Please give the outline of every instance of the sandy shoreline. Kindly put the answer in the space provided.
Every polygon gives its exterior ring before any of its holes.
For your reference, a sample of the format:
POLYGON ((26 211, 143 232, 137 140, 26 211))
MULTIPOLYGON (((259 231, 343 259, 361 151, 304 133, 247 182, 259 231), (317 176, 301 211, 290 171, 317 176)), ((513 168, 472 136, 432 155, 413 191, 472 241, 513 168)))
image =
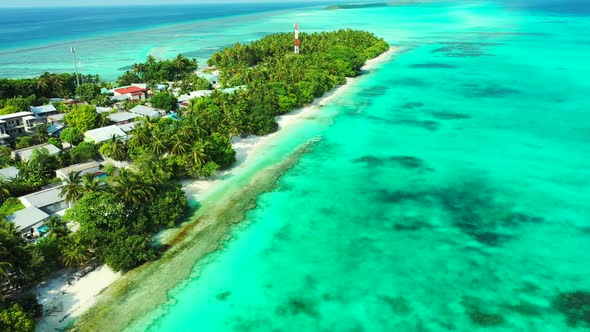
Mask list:
MULTIPOLYGON (((70 325, 96 303, 100 294, 113 283, 121 278, 121 274, 112 272, 107 266, 102 266, 69 286, 68 282, 69 274, 64 274, 45 283, 34 290, 44 308, 44 316, 40 321, 37 327, 37 331, 60 331, 70 325)), ((215 176, 212 180, 194 181, 186 181, 182 183, 185 193, 189 199, 198 197, 200 201, 216 192, 226 181, 227 177, 235 176, 245 171, 254 164, 257 159, 270 150, 289 129, 303 122, 323 105, 327 104, 343 95, 357 78, 347 78, 347 83, 332 90, 322 97, 317 99, 310 105, 299 109, 278 118, 279 130, 272 134, 262 137, 252 136, 245 138, 232 140, 232 144, 236 152, 236 166, 215 176)), ((367 61, 362 70, 369 71, 390 60, 399 49, 392 46, 388 51, 375 58, 367 61)), ((165 242, 173 237, 180 229, 174 229, 165 233, 161 239, 165 242)))

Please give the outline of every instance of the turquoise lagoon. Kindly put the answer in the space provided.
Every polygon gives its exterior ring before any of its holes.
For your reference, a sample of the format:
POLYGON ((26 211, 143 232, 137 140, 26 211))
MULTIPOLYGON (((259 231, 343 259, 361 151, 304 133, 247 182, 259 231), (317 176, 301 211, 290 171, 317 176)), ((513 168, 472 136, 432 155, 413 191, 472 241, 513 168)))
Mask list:
MULTIPOLYGON (((340 97, 318 110, 314 116, 279 136, 256 167, 263 167, 286 158, 299 146, 310 145, 295 165, 281 176, 272 190, 261 195, 221 249, 195 265, 193 274, 168 292, 168 301, 131 323, 129 331, 475 331, 483 328, 495 331, 581 331, 588 327, 555 309, 554 301, 562 292, 590 291, 590 114, 590 33, 590 10, 584 1, 416 1, 389 7, 326 11, 320 7, 288 10, 181 22, 159 20, 157 26, 128 28, 93 36, 77 36, 73 39, 0 46, 0 77, 31 76, 46 71, 71 71, 69 46, 77 47, 83 70, 112 80, 131 64, 152 55, 166 59, 180 52, 204 62, 214 51, 238 41, 250 41, 273 32, 290 30, 296 20, 305 32, 350 28, 370 30, 401 49, 395 57, 354 81, 340 97)), ((152 277, 161 279, 174 272, 165 266, 152 277)))
POLYGON ((129 331, 473 331, 484 328, 495 331, 582 331, 586 328, 581 321, 570 320, 552 304, 560 293, 590 290, 590 127, 590 61, 589 17, 564 7, 476 1, 456 1, 365 9, 331 11, 313 9, 269 15, 239 26, 239 36, 254 36, 256 31, 273 31, 298 19, 303 29, 316 31, 347 27, 371 30, 403 51, 354 82, 343 96, 318 110, 317 114, 287 134, 277 144, 312 143, 293 168, 284 173, 273 190, 261 195, 242 223, 234 228, 223 248, 196 265, 193 274, 169 292, 169 300, 134 322, 129 331))

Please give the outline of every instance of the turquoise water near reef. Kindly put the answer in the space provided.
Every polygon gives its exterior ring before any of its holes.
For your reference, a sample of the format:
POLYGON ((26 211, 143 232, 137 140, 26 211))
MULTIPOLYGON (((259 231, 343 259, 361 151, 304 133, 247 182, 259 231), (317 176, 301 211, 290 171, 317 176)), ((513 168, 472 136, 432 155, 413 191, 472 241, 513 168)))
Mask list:
POLYGON ((284 137, 290 142, 314 142, 293 168, 284 173, 273 190, 260 196, 244 222, 236 227, 222 249, 196 265, 192 276, 170 291, 168 301, 136 321, 129 331, 438 331, 583 331, 585 323, 569 320, 552 305, 559 293, 590 290, 590 161, 590 61, 590 19, 581 6, 526 2, 454 1, 382 8, 329 11, 317 9, 275 14, 239 26, 240 31, 270 31, 297 19, 305 31, 346 27, 370 30, 405 50, 354 82, 343 96, 318 110, 316 115, 284 137))

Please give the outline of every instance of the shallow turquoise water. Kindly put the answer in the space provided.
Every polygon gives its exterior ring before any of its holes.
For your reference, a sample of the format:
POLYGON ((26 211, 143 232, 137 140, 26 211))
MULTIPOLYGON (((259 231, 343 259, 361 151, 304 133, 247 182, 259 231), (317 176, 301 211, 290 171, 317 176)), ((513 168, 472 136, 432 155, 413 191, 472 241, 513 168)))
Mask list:
POLYGON ((590 290, 590 222, 590 119, 589 112, 590 37, 580 31, 590 31, 588 16, 501 6, 491 2, 474 1, 343 11, 311 11, 266 16, 257 28, 264 31, 297 18, 306 29, 330 29, 343 25, 371 30, 406 48, 405 52, 358 80, 344 97, 326 107, 308 125, 292 133, 293 140, 320 138, 292 169, 284 174, 274 190, 261 196, 243 224, 236 228, 224 249, 200 263, 192 277, 170 292, 170 300, 138 321, 130 330, 173 331, 472 331, 483 327, 496 331, 577 331, 550 304, 561 291, 590 290))

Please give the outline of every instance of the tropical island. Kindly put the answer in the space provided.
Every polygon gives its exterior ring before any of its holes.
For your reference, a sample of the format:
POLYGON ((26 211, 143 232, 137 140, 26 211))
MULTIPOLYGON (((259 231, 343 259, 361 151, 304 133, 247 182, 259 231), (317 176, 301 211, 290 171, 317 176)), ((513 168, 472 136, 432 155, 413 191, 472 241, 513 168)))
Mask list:
POLYGON ((364 63, 390 49, 385 41, 365 31, 341 30, 333 32, 301 34, 301 54, 293 54, 293 33, 274 34, 248 44, 237 44, 212 55, 205 69, 199 70, 197 62, 180 55, 172 60, 160 60, 150 57, 143 63, 135 64, 114 83, 104 82, 96 75, 82 75, 80 84, 78 75, 46 73, 35 79, 0 79, 0 128, 4 145, 0 146, 0 204, 0 277, 2 284, 2 301, 0 305, 0 329, 8 331, 33 331, 38 318, 48 313, 28 290, 66 268, 82 275, 105 263, 114 271, 128 271, 146 262, 158 259, 170 246, 154 240, 156 234, 185 220, 191 208, 179 181, 206 179, 232 166, 237 161, 231 138, 270 134, 278 130, 277 117, 309 104, 336 87, 346 83, 346 78, 358 76, 364 63))

